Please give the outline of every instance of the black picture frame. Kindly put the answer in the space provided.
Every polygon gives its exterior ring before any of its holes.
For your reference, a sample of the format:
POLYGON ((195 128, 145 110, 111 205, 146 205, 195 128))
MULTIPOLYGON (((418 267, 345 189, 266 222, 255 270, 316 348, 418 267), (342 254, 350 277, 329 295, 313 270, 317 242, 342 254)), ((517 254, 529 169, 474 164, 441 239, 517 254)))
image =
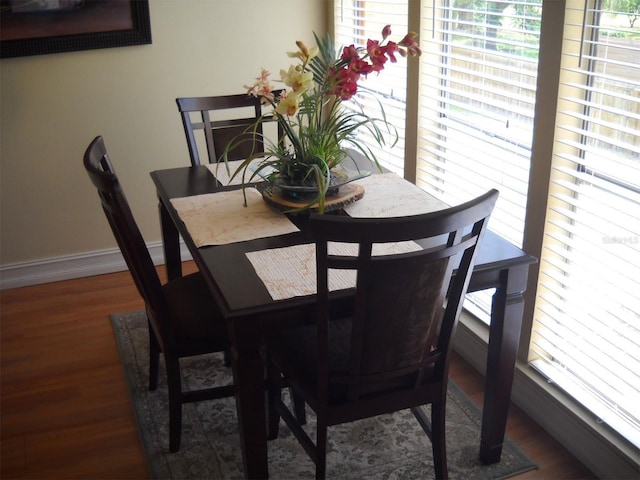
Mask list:
POLYGON ((71 9, 67 11, 45 12, 15 12, 7 11, 8 0, 2 0, 3 9, 0 19, 3 32, 0 42, 0 58, 5 58, 40 55, 67 52, 148 44, 152 43, 149 9, 149 0, 84 0, 82 8, 71 9), (124 28, 100 30, 98 25, 94 31, 88 21, 93 14, 99 21, 97 9, 100 5, 104 8, 115 7, 116 1, 121 9, 124 2, 130 6, 130 16, 127 11, 126 19, 119 19, 127 24, 124 28), (65 23, 76 25, 80 22, 87 22, 82 33, 64 33, 65 23), (30 36, 29 26, 37 21, 40 30, 37 36, 30 36), (6 37, 12 28, 19 33, 14 40, 6 37))

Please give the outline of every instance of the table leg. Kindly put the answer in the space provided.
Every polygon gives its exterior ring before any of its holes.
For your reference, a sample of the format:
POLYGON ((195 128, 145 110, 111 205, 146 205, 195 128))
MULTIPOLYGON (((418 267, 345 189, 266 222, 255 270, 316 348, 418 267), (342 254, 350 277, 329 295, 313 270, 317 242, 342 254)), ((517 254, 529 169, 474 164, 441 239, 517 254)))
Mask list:
POLYGON ((231 330, 233 347, 231 351, 234 382, 236 389, 236 404, 243 461, 246 478, 255 479, 268 478, 267 441, 265 405, 265 383, 263 362, 259 352, 261 342, 261 338, 257 328, 242 328, 238 325, 244 322, 240 321, 232 322, 231 330))
POLYGON ((182 276, 182 269, 180 248, 179 239, 179 233, 163 203, 159 202, 159 207, 160 222, 162 234, 165 262, 168 280, 172 280, 182 276))
POLYGON ((526 288, 528 265, 512 267, 501 272, 501 286, 497 288, 492 301, 491 325, 490 327, 481 435, 480 458, 483 463, 490 464, 500 461, 509 407, 524 308, 523 293, 526 288))

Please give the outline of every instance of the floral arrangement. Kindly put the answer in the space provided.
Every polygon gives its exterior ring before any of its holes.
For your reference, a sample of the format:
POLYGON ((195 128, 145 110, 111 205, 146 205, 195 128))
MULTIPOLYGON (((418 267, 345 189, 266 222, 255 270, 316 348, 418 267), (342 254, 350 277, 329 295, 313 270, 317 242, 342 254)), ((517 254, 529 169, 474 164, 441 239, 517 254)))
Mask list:
POLYGON ((388 61, 395 63, 398 55, 404 57, 421 55, 415 33, 410 32, 399 42, 390 41, 391 29, 388 24, 382 31, 382 40, 368 40, 366 48, 349 45, 338 54, 330 37, 319 38, 314 32, 316 46, 308 47, 301 41, 296 42, 298 50, 287 55, 298 60, 287 69, 280 71, 281 82, 288 88, 276 90, 270 80, 270 73, 264 69, 253 85, 246 86, 248 94, 259 97, 263 103, 272 106, 272 111, 259 118, 253 128, 253 139, 239 138, 227 147, 227 152, 242 142, 261 140, 265 152, 254 152, 233 175, 243 171, 243 183, 248 165, 257 158, 263 157, 251 175, 251 179, 263 172, 271 172, 264 176, 272 183, 285 182, 294 185, 315 185, 315 197, 309 200, 309 205, 317 203, 322 212, 326 195, 331 183, 332 170, 349 157, 345 149, 350 147, 361 153, 379 168, 378 159, 369 147, 357 141, 356 133, 360 128, 367 129, 381 147, 386 143, 384 131, 394 134, 397 142, 397 134, 386 118, 383 107, 378 100, 380 117, 371 118, 353 98, 359 92, 370 93, 359 83, 370 74, 381 72, 388 61), (257 131, 257 123, 277 120, 281 134, 276 143, 257 131))

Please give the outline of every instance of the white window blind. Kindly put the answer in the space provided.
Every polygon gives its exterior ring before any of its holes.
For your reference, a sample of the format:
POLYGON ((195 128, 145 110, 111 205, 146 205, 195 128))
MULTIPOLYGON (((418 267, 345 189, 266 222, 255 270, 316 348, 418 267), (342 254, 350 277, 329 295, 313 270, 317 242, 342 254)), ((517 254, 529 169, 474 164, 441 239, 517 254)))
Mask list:
POLYGON ((632 16, 623 10, 624 2, 568 0, 566 11, 562 67, 550 193, 530 354, 531 363, 550 379, 571 394, 604 421, 640 448, 640 31, 631 27, 632 16))
MULTIPOLYGON (((421 39, 423 51, 421 58, 417 185, 451 205, 459 204, 496 187, 501 192, 488 227, 516 245, 522 246, 533 127, 541 10, 541 1, 506 2, 450 0, 431 0, 423 2, 421 39)), ((487 292, 468 295, 465 307, 488 321, 490 297, 487 292)))
MULTIPOLYGON (((394 64, 388 61, 380 74, 372 73, 360 82, 361 92, 355 98, 371 117, 380 117, 379 99, 389 122, 397 130, 398 140, 393 149, 391 146, 395 140, 395 132, 386 136, 388 143, 381 149, 376 142, 363 131, 360 140, 369 146, 383 166, 401 175, 404 171, 404 158, 406 106, 407 60, 397 55, 398 62, 394 64), (365 89, 371 90, 375 95, 364 94, 365 89)), ((367 39, 382 40, 381 34, 385 25, 391 25, 392 33, 390 39, 397 42, 401 40, 407 32, 408 0, 371 1, 359 0, 336 0, 334 4, 334 26, 336 47, 341 48, 353 44, 360 47, 366 47, 367 39)))

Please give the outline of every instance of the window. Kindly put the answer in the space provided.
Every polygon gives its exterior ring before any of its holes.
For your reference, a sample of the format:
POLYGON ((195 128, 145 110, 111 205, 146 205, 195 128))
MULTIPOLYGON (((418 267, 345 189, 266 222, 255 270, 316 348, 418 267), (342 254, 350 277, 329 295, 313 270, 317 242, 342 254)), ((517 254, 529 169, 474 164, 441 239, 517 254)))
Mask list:
MULTIPOLYGON (((370 147, 382 165, 390 170, 402 175, 404 170, 405 127, 406 115, 406 60, 401 59, 396 63, 386 62, 384 71, 380 75, 370 74, 365 81, 360 82, 360 92, 355 98, 373 118, 377 116, 380 110, 377 101, 381 102, 389 123, 396 129, 398 136, 397 142, 391 147, 396 138, 394 133, 386 136, 388 143, 385 148, 380 148, 373 138, 368 138, 364 130, 360 139, 370 147), (363 92, 368 89, 375 93, 375 97, 363 92)), ((400 41, 408 31, 407 24, 408 0, 371 1, 359 0, 335 0, 334 17, 335 42, 337 47, 347 46, 353 44, 360 47, 365 47, 368 38, 381 40, 381 33, 385 25, 391 25, 393 41, 400 41)))
MULTIPOLYGON (((541 7, 541 2, 506 2, 455 0, 423 2, 421 39, 423 47, 421 62, 418 146, 417 185, 451 205, 459 204, 494 188, 500 190, 500 196, 489 224, 490 228, 518 246, 522 246, 532 138, 537 73, 541 7)), ((465 307, 488 322, 491 302, 490 291, 468 295, 465 307)))
MULTIPOLYGON (((540 258, 538 283, 527 287, 536 293, 536 304, 526 321, 533 322, 528 357, 531 365, 636 446, 640 447, 640 216, 640 14, 637 0, 567 0, 551 11, 566 9, 564 18, 542 18, 542 1, 493 2, 482 0, 423 0, 420 4, 422 56, 420 60, 419 92, 408 91, 410 101, 418 101, 417 161, 416 184, 450 204, 457 204, 494 187, 502 192, 489 227, 518 246, 535 244, 540 258), (549 151, 541 158, 539 150, 549 151)), ((391 2, 335 1, 337 38, 363 38, 362 22, 377 5, 391 2)), ((464 305, 475 312, 488 311, 490 296, 476 296, 464 305)), ((382 20, 373 33, 387 23, 396 23, 382 20)))
POLYGON ((531 364, 581 402, 601 419, 640 447, 640 31, 634 24, 639 13, 625 0, 590 1, 585 5, 577 0, 568 3, 565 20, 564 46, 549 199, 530 354, 531 364))

